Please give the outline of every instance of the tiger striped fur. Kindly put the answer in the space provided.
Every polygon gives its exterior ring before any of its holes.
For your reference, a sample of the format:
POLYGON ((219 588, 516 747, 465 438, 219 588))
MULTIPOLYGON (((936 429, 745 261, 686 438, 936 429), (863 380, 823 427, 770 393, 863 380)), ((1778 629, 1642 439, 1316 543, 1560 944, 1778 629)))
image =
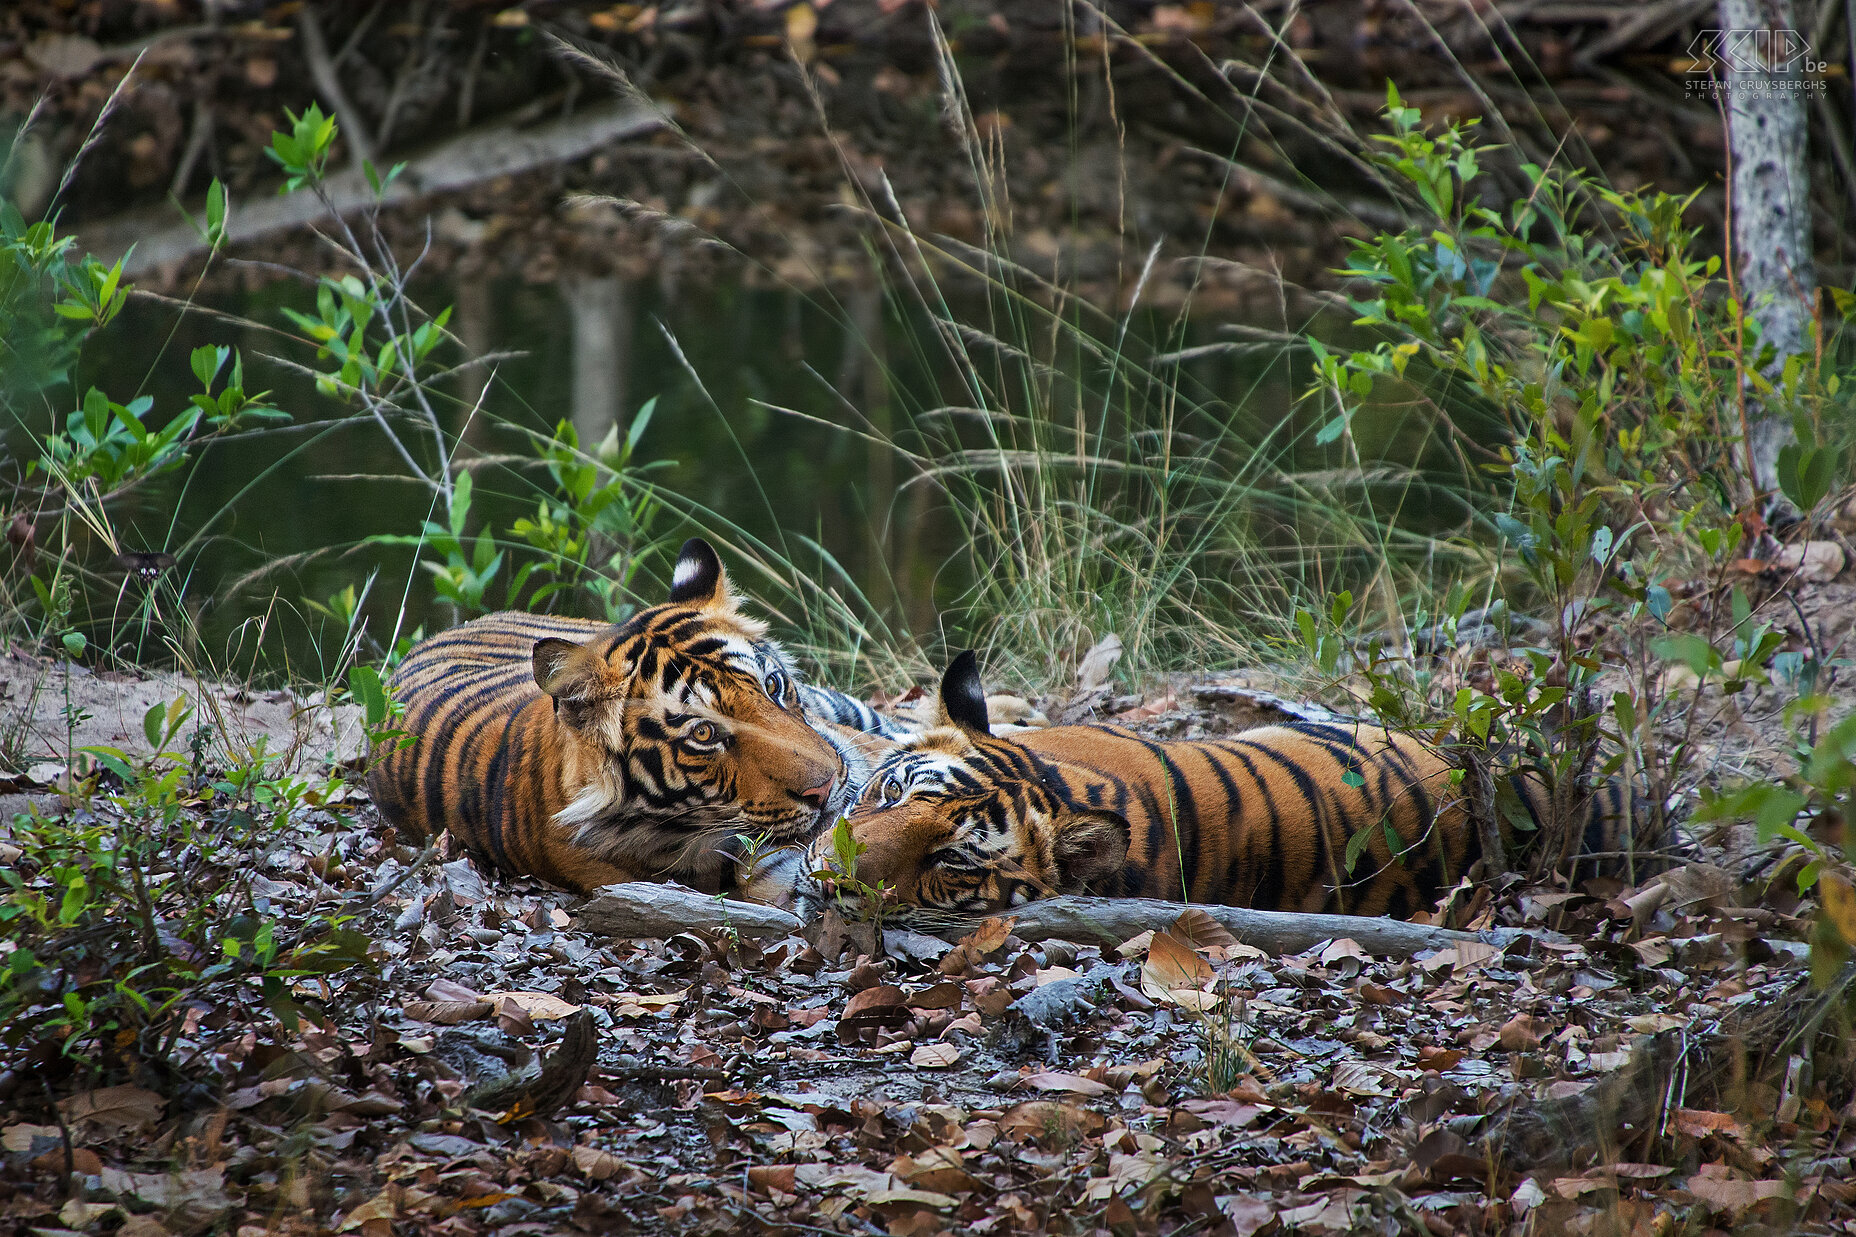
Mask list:
MULTIPOLYGON (((1480 856, 1480 839, 1443 756, 1413 737, 1370 725, 1303 722, 1258 728, 1219 740, 1158 742, 1113 725, 1063 725, 1004 738, 990 734, 976 660, 967 652, 955 660, 942 682, 939 724, 884 756, 848 817, 853 839, 863 847, 854 875, 864 884, 892 886, 900 903, 968 912, 1005 908, 1042 896, 1077 892, 1277 909, 1404 917, 1429 908, 1480 856), (1387 826, 1399 839, 1396 859, 1384 833, 1387 826), (1349 866, 1348 845, 1357 837, 1360 849, 1349 866)), ((1585 821, 1587 850, 1604 850, 1634 806, 1622 782, 1595 791, 1585 821)), ((1546 806, 1537 782, 1517 776, 1514 789, 1538 823, 1546 806)), ((814 847, 814 867, 824 868, 830 845, 822 838, 814 847)))
POLYGON ((669 600, 613 627, 576 619, 507 612, 487 616, 433 636, 406 654, 391 679, 411 745, 384 744, 368 777, 371 796, 389 822, 421 836, 448 830, 487 871, 526 874, 578 891, 624 880, 674 879, 705 891, 735 890, 741 837, 800 848, 846 808, 887 740, 836 723, 905 735, 911 732, 839 693, 800 684, 789 658, 767 637, 764 624, 742 613, 712 548, 693 538, 678 557, 669 600))

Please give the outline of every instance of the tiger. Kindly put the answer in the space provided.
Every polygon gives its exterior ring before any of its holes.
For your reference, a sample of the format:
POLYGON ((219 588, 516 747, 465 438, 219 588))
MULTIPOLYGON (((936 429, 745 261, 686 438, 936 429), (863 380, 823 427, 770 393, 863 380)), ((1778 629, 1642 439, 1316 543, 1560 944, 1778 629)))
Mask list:
POLYGON ((367 780, 372 799, 388 823, 426 839, 448 832, 483 870, 509 876, 528 875, 577 892, 629 880, 674 880, 703 891, 758 897, 743 861, 744 839, 771 850, 801 848, 850 805, 875 759, 914 730, 841 693, 804 683, 761 621, 744 614, 713 547, 694 537, 679 552, 667 601, 616 624, 515 612, 494 613, 432 636, 408 651, 390 678, 390 691, 404 707, 399 739, 382 740, 367 780))
MULTIPOLYGON (((1363 722, 1295 721, 1202 741, 1154 741, 1112 723, 1059 726, 1001 737, 991 734, 977 660, 969 651, 948 666, 932 726, 883 755, 847 817, 857 882, 891 891, 899 904, 966 913, 999 911, 1045 896, 1086 893, 1284 910, 1409 918, 1431 907, 1480 858, 1481 842, 1448 759, 1417 738, 1363 722)), ((1607 849, 1638 804, 1626 783, 1617 779, 1593 790, 1582 821, 1586 850, 1607 849)), ((1547 808, 1543 785, 1529 775, 1508 779, 1537 826, 1547 808)), ((821 837, 808 866, 828 873, 843 845, 821 837)), ((810 907, 821 887, 809 881, 787 896, 797 906, 810 907)))

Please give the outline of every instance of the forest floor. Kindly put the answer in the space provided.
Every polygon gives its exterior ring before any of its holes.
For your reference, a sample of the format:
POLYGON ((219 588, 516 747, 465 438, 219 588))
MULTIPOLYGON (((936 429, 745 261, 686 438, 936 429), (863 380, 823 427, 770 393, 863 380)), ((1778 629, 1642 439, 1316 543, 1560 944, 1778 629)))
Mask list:
MULTIPOLYGON (((1294 956, 1265 955, 1188 911, 1169 932, 1122 942, 1028 944, 997 919, 953 946, 893 921, 863 926, 832 916, 783 941, 689 932, 659 940, 607 940, 576 929, 577 898, 527 882, 494 882, 392 835, 350 790, 323 796, 247 874, 254 910, 289 924, 340 898, 356 899, 370 964, 295 983, 309 1017, 289 1031, 260 1004, 254 983, 194 995, 163 1060, 124 1044, 108 1077, 54 1056, 0 1073, 0 1225, 36 1232, 541 1234, 563 1231, 936 1234, 940 1232, 1483 1233, 1856 1232, 1852 1060, 1815 1033, 1839 1025, 1809 978, 1808 920, 1778 852, 1726 836, 1701 838, 1706 858, 1632 887, 1551 888, 1497 881, 1459 926, 1524 928, 1518 941, 1382 959, 1341 938, 1294 956)), ((1159 738, 1219 733, 1266 720, 1223 682, 1199 678, 1103 705, 1159 738)), ((1763 759, 1774 729, 1745 692, 1701 728, 1710 778, 1763 759)), ((80 675, 98 741, 122 744, 154 684, 80 675)), ((1846 576, 1791 589, 1821 637, 1848 643, 1856 589, 1846 576)), ((335 730, 300 730, 303 749, 341 753, 335 730)), ((53 768, 13 779, 43 802, 53 768)))

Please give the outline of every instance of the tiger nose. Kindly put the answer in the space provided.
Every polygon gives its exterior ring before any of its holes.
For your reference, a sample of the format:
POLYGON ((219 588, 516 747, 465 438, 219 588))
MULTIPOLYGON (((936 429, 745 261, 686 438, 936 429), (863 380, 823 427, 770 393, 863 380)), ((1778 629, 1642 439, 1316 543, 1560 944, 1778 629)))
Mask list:
POLYGON ((822 811, 828 802, 838 779, 834 776, 807 790, 796 792, 797 797, 817 810, 822 811))

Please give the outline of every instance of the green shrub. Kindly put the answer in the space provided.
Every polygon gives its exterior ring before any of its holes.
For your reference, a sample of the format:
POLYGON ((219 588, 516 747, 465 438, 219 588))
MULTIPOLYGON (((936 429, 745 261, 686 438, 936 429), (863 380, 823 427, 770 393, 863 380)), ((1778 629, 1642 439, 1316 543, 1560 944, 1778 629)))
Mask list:
POLYGON ((193 1005, 258 1004, 293 1029, 304 1005, 296 981, 365 964, 369 941, 350 927, 348 904, 340 900, 286 925, 256 909, 251 880, 273 853, 301 842, 296 816, 309 805, 336 799, 337 778, 318 783, 273 772, 279 758, 262 750, 216 778, 205 769, 206 734, 196 727, 188 750, 175 750, 191 711, 178 700, 149 710, 143 724, 154 755, 140 760, 112 747, 87 747, 61 810, 15 816, 8 837, 20 853, 0 874, 0 1043, 32 1060, 59 1055, 104 1071, 127 1055, 165 1061, 193 1005))
POLYGON ((1345 273, 1367 290, 1353 298, 1358 326, 1378 334, 1373 346, 1346 352, 1313 341, 1316 383, 1309 397, 1327 411, 1322 437, 1344 441, 1362 408, 1393 395, 1425 402, 1480 479, 1479 524, 1463 542, 1487 567, 1423 606, 1408 630, 1366 634, 1365 608, 1348 593, 1298 616, 1302 645, 1320 671, 1392 723, 1432 733, 1464 765, 1463 790, 1488 826, 1501 817, 1528 824, 1488 772, 1496 766, 1531 768, 1551 787, 1553 811, 1533 856, 1537 871, 1565 870, 1579 843, 1578 810, 1594 778, 1625 777, 1644 792, 1646 834, 1661 837, 1704 775, 1691 740, 1709 693, 1767 684, 1793 697, 1785 713, 1799 765, 1742 787, 1703 791, 1705 819, 1756 819, 1762 838, 1788 837, 1810 853, 1799 887, 1856 864, 1856 849, 1824 847, 1794 826, 1801 813, 1849 820, 1853 723, 1818 732, 1829 702, 1822 692, 1849 663, 1815 641, 1788 649, 1777 597, 1750 597, 1736 568, 1761 524, 1743 446, 1744 400, 1793 417, 1800 438, 1781 472, 1807 532, 1849 474, 1842 440, 1853 417, 1850 365, 1835 339, 1774 369, 1717 256, 1697 256, 1684 198, 1614 192, 1578 172, 1523 165, 1529 193, 1501 210, 1482 203, 1482 170, 1495 148, 1473 143, 1473 123, 1426 133, 1392 90, 1384 167, 1409 181, 1434 215, 1421 226, 1357 242, 1345 273), (1479 622, 1496 621, 1520 658, 1491 664, 1479 682, 1411 651, 1414 642, 1451 646, 1472 607, 1479 622), (1678 606, 1676 592, 1686 582, 1703 601, 1678 606), (1467 416, 1499 432, 1470 432, 1467 416))

